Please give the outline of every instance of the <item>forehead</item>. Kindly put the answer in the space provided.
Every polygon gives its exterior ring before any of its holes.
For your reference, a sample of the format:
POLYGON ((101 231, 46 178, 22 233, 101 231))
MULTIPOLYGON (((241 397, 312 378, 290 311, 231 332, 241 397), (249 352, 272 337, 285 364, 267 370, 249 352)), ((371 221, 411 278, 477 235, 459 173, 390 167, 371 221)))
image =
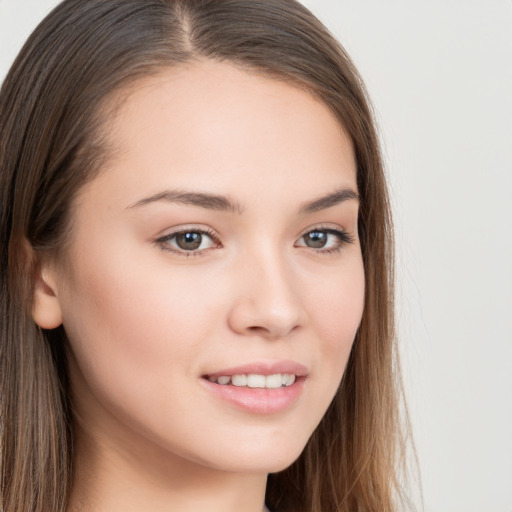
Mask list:
POLYGON ((202 60, 163 70, 155 75, 139 81, 123 91, 114 116, 107 120, 105 127, 109 144, 116 156, 101 177, 105 182, 128 183, 133 194, 132 201, 136 201, 141 191, 157 194, 162 187, 207 189, 212 193, 231 194, 242 200, 251 198, 264 182, 268 192, 279 190, 302 196, 312 196, 346 186, 356 187, 356 169, 351 141, 343 127, 326 105, 307 91, 295 85, 236 67, 231 64, 202 60))

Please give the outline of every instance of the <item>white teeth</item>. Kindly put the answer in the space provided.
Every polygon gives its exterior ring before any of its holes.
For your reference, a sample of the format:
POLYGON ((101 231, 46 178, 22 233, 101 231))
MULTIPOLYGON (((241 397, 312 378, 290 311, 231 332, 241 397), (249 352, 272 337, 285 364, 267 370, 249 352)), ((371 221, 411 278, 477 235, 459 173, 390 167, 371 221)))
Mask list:
POLYGON ((247 386, 251 388, 264 388, 266 383, 266 377, 263 375, 249 374, 247 377, 247 386))
POLYGON ((289 386, 291 385, 295 382, 296 376, 294 374, 290 374, 286 376, 287 378, 287 382, 283 385, 287 386, 289 386))
POLYGON ((275 389, 292 385, 296 381, 296 376, 293 374, 275 374, 266 376, 258 374, 239 374, 241 375, 209 377, 209 380, 220 385, 226 385, 231 384, 238 387, 263 388, 275 389))
POLYGON ((247 376, 245 375, 234 375, 231 377, 231 381, 233 385, 238 387, 242 387, 247 385, 247 376))
POLYGON ((280 374, 273 374, 275 375, 270 375, 266 377, 265 382, 265 387, 270 388, 278 388, 283 386, 283 376, 280 374))

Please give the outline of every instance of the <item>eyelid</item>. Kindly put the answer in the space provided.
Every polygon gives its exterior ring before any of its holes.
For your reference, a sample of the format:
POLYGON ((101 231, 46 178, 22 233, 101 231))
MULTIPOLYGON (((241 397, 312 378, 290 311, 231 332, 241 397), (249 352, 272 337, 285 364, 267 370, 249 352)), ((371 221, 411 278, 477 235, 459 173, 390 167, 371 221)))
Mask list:
POLYGON ((169 231, 164 235, 159 236, 153 241, 161 250, 182 256, 187 257, 199 256, 214 248, 222 247, 219 236, 211 228, 205 227, 201 227, 190 225, 180 226, 169 231), (187 251, 174 246, 169 243, 170 240, 183 233, 196 233, 208 236, 213 241, 214 245, 208 248, 190 251, 187 251))
POLYGON ((333 247, 325 248, 313 248, 306 245, 300 245, 297 247, 303 247, 310 250, 315 253, 324 255, 338 253, 348 244, 353 244, 357 238, 345 229, 339 226, 334 227, 331 225, 317 225, 308 228, 302 233, 298 239, 299 240, 303 239, 308 234, 316 231, 323 232, 336 236, 338 239, 338 243, 333 247))
MULTIPOLYGON (((201 227, 190 225, 183 225, 175 228, 165 234, 156 238, 153 242, 162 250, 185 257, 200 256, 212 249, 222 247, 220 239, 217 233, 212 229, 208 227, 201 227), (168 242, 182 233, 197 233, 210 238, 213 243, 212 247, 188 251, 177 247, 168 242)), ((295 246, 307 249, 317 254, 328 254, 339 253, 348 244, 353 244, 356 237, 340 226, 333 227, 332 225, 316 225, 308 228, 301 234, 295 243, 295 246), (302 239, 307 235, 316 231, 323 232, 337 237, 337 242, 334 247, 320 248, 309 247, 305 244, 298 244, 298 241, 302 239)))

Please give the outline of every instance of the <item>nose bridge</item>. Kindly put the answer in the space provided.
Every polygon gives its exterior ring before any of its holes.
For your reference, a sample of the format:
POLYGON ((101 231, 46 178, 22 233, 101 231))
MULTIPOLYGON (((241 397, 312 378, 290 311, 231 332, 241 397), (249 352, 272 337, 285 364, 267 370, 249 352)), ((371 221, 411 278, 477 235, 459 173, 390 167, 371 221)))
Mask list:
POLYGON ((295 302, 296 296, 294 292, 294 284, 291 269, 284 256, 276 247, 267 247, 258 253, 258 257, 253 259, 254 284, 253 282, 255 298, 261 295, 265 303, 269 304, 270 309, 288 309, 295 302))
POLYGON ((303 315, 300 297, 296 289, 296 282, 293 276, 293 271, 284 251, 280 250, 274 243, 261 244, 251 255, 246 255, 239 261, 237 291, 231 317, 232 326, 237 332, 252 333, 258 333, 267 337, 284 337, 303 322, 303 315))

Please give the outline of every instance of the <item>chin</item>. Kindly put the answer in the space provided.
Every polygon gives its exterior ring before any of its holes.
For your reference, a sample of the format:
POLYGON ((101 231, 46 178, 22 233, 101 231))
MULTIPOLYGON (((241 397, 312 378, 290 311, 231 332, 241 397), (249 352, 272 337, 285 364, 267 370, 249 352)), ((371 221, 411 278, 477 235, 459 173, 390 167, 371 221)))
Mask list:
POLYGON ((234 450, 224 451, 216 461, 211 465, 218 469, 229 472, 244 473, 276 473, 284 470, 294 463, 300 456, 305 446, 306 442, 298 444, 297 439, 289 439, 287 441, 294 441, 293 444, 272 440, 266 443, 264 442, 249 446, 238 445, 234 450))

